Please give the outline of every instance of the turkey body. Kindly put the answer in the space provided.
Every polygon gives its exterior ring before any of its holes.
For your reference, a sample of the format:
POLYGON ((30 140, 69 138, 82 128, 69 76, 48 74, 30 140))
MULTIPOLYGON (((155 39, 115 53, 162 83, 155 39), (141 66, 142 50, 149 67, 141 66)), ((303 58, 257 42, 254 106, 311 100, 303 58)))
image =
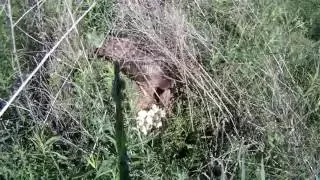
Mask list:
POLYGON ((115 61, 119 62, 121 71, 131 79, 136 82, 139 89, 142 94, 138 101, 137 106, 140 109, 146 109, 150 108, 152 104, 160 104, 165 107, 169 107, 171 97, 172 97, 171 93, 170 88, 172 88, 173 80, 167 75, 169 74, 165 69, 165 64, 166 58, 156 53, 146 51, 144 45, 126 38, 120 38, 112 37, 105 41, 102 47, 96 49, 95 52, 98 57, 103 57, 110 61, 115 61))

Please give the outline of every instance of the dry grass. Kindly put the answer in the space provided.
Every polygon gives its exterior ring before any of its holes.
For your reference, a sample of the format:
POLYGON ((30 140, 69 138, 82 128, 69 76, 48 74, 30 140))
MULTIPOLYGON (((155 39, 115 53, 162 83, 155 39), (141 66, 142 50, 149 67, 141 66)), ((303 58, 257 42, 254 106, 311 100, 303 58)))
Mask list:
MULTIPOLYGON (((315 178, 319 176, 319 99, 320 95, 319 68, 319 44, 314 33, 318 31, 317 20, 320 3, 314 0, 299 2, 259 0, 237 1, 165 1, 148 0, 138 3, 132 0, 120 1, 120 3, 101 1, 37 1, 26 4, 13 0, 6 2, 6 9, 0 10, 1 19, 8 19, 6 26, 0 26, 1 36, 5 37, 3 59, 12 58, 12 67, 1 70, 1 77, 11 76, 18 80, 22 76, 23 83, 13 83, 16 90, 10 95, 1 92, 1 98, 9 102, 10 108, 1 110, 0 129, 0 178, 56 178, 113 179, 118 176, 117 153, 114 124, 114 105, 111 99, 113 68, 102 60, 88 58, 87 54, 91 48, 96 47, 109 35, 124 36, 147 43, 150 49, 163 54, 183 85, 178 94, 174 109, 174 115, 168 120, 166 129, 144 136, 136 129, 133 108, 135 92, 131 88, 131 82, 127 80, 124 105, 130 172, 131 178, 144 179, 217 179, 315 178)), ((8 80, 0 85, 7 89, 8 80)))

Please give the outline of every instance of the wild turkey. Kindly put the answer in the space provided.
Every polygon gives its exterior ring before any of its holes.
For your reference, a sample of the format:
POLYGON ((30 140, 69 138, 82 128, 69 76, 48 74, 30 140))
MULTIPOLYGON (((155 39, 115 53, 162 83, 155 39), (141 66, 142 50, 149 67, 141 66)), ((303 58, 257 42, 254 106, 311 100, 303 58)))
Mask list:
POLYGON ((166 64, 166 58, 158 53, 149 51, 147 47, 141 43, 130 40, 131 39, 123 38, 111 37, 104 42, 103 46, 95 50, 95 54, 99 57, 103 57, 109 60, 114 61, 118 61, 120 64, 121 71, 131 79, 135 81, 141 93, 140 97, 137 104, 137 109, 148 109, 154 104, 159 104, 168 109, 171 103, 172 94, 171 89, 173 85, 173 78, 169 77, 168 68, 166 64))

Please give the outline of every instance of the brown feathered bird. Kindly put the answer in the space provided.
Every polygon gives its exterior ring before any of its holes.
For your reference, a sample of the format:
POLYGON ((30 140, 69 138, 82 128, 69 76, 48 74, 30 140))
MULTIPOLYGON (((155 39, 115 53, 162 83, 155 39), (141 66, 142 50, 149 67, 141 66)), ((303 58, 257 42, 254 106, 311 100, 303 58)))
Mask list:
POLYGON ((166 58, 158 53, 148 51, 148 47, 142 43, 137 42, 126 38, 111 37, 104 42, 103 46, 95 50, 95 54, 99 57, 103 57, 109 60, 114 61, 118 61, 120 65, 121 71, 131 79, 135 81, 141 93, 137 105, 137 109, 149 109, 152 104, 156 104, 161 105, 166 109, 170 108, 172 95, 171 89, 173 85, 173 78, 169 77, 168 69, 166 66, 166 58))

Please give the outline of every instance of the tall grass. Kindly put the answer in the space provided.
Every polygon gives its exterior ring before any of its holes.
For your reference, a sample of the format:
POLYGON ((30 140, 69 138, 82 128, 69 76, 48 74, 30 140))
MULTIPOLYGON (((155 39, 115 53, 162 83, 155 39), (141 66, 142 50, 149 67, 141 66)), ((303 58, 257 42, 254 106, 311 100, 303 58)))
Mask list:
POLYGON ((1 99, 7 102, 45 56, 71 27, 76 26, 52 53, 0 119, 0 177, 18 179, 58 178, 65 179, 114 179, 119 176, 117 137, 115 126, 116 106, 112 100, 112 81, 114 77, 114 66, 101 59, 87 57, 90 49, 100 45, 107 36, 121 34, 150 44, 150 48, 155 49, 168 57, 167 62, 176 68, 182 85, 175 98, 174 115, 167 120, 165 128, 145 136, 137 130, 134 119, 136 94, 132 87, 133 83, 127 79, 123 96, 124 127, 126 132, 130 174, 131 179, 308 179, 319 177, 320 167, 320 130, 319 109, 320 95, 319 66, 319 15, 320 3, 315 0, 298 1, 256 0, 238 1, 232 0, 166 1, 163 5, 160 1, 150 0, 138 4, 134 1, 93 1, 52 0, 23 2, 16 0, 11 0, 11 6, 5 5, 0 11, 0 31, 1 99), (94 2, 96 6, 75 26, 76 21, 83 15, 94 2), (12 45, 11 29, 14 30, 16 54, 12 45), (8 8, 11 8, 12 24, 10 18, 8 8))

